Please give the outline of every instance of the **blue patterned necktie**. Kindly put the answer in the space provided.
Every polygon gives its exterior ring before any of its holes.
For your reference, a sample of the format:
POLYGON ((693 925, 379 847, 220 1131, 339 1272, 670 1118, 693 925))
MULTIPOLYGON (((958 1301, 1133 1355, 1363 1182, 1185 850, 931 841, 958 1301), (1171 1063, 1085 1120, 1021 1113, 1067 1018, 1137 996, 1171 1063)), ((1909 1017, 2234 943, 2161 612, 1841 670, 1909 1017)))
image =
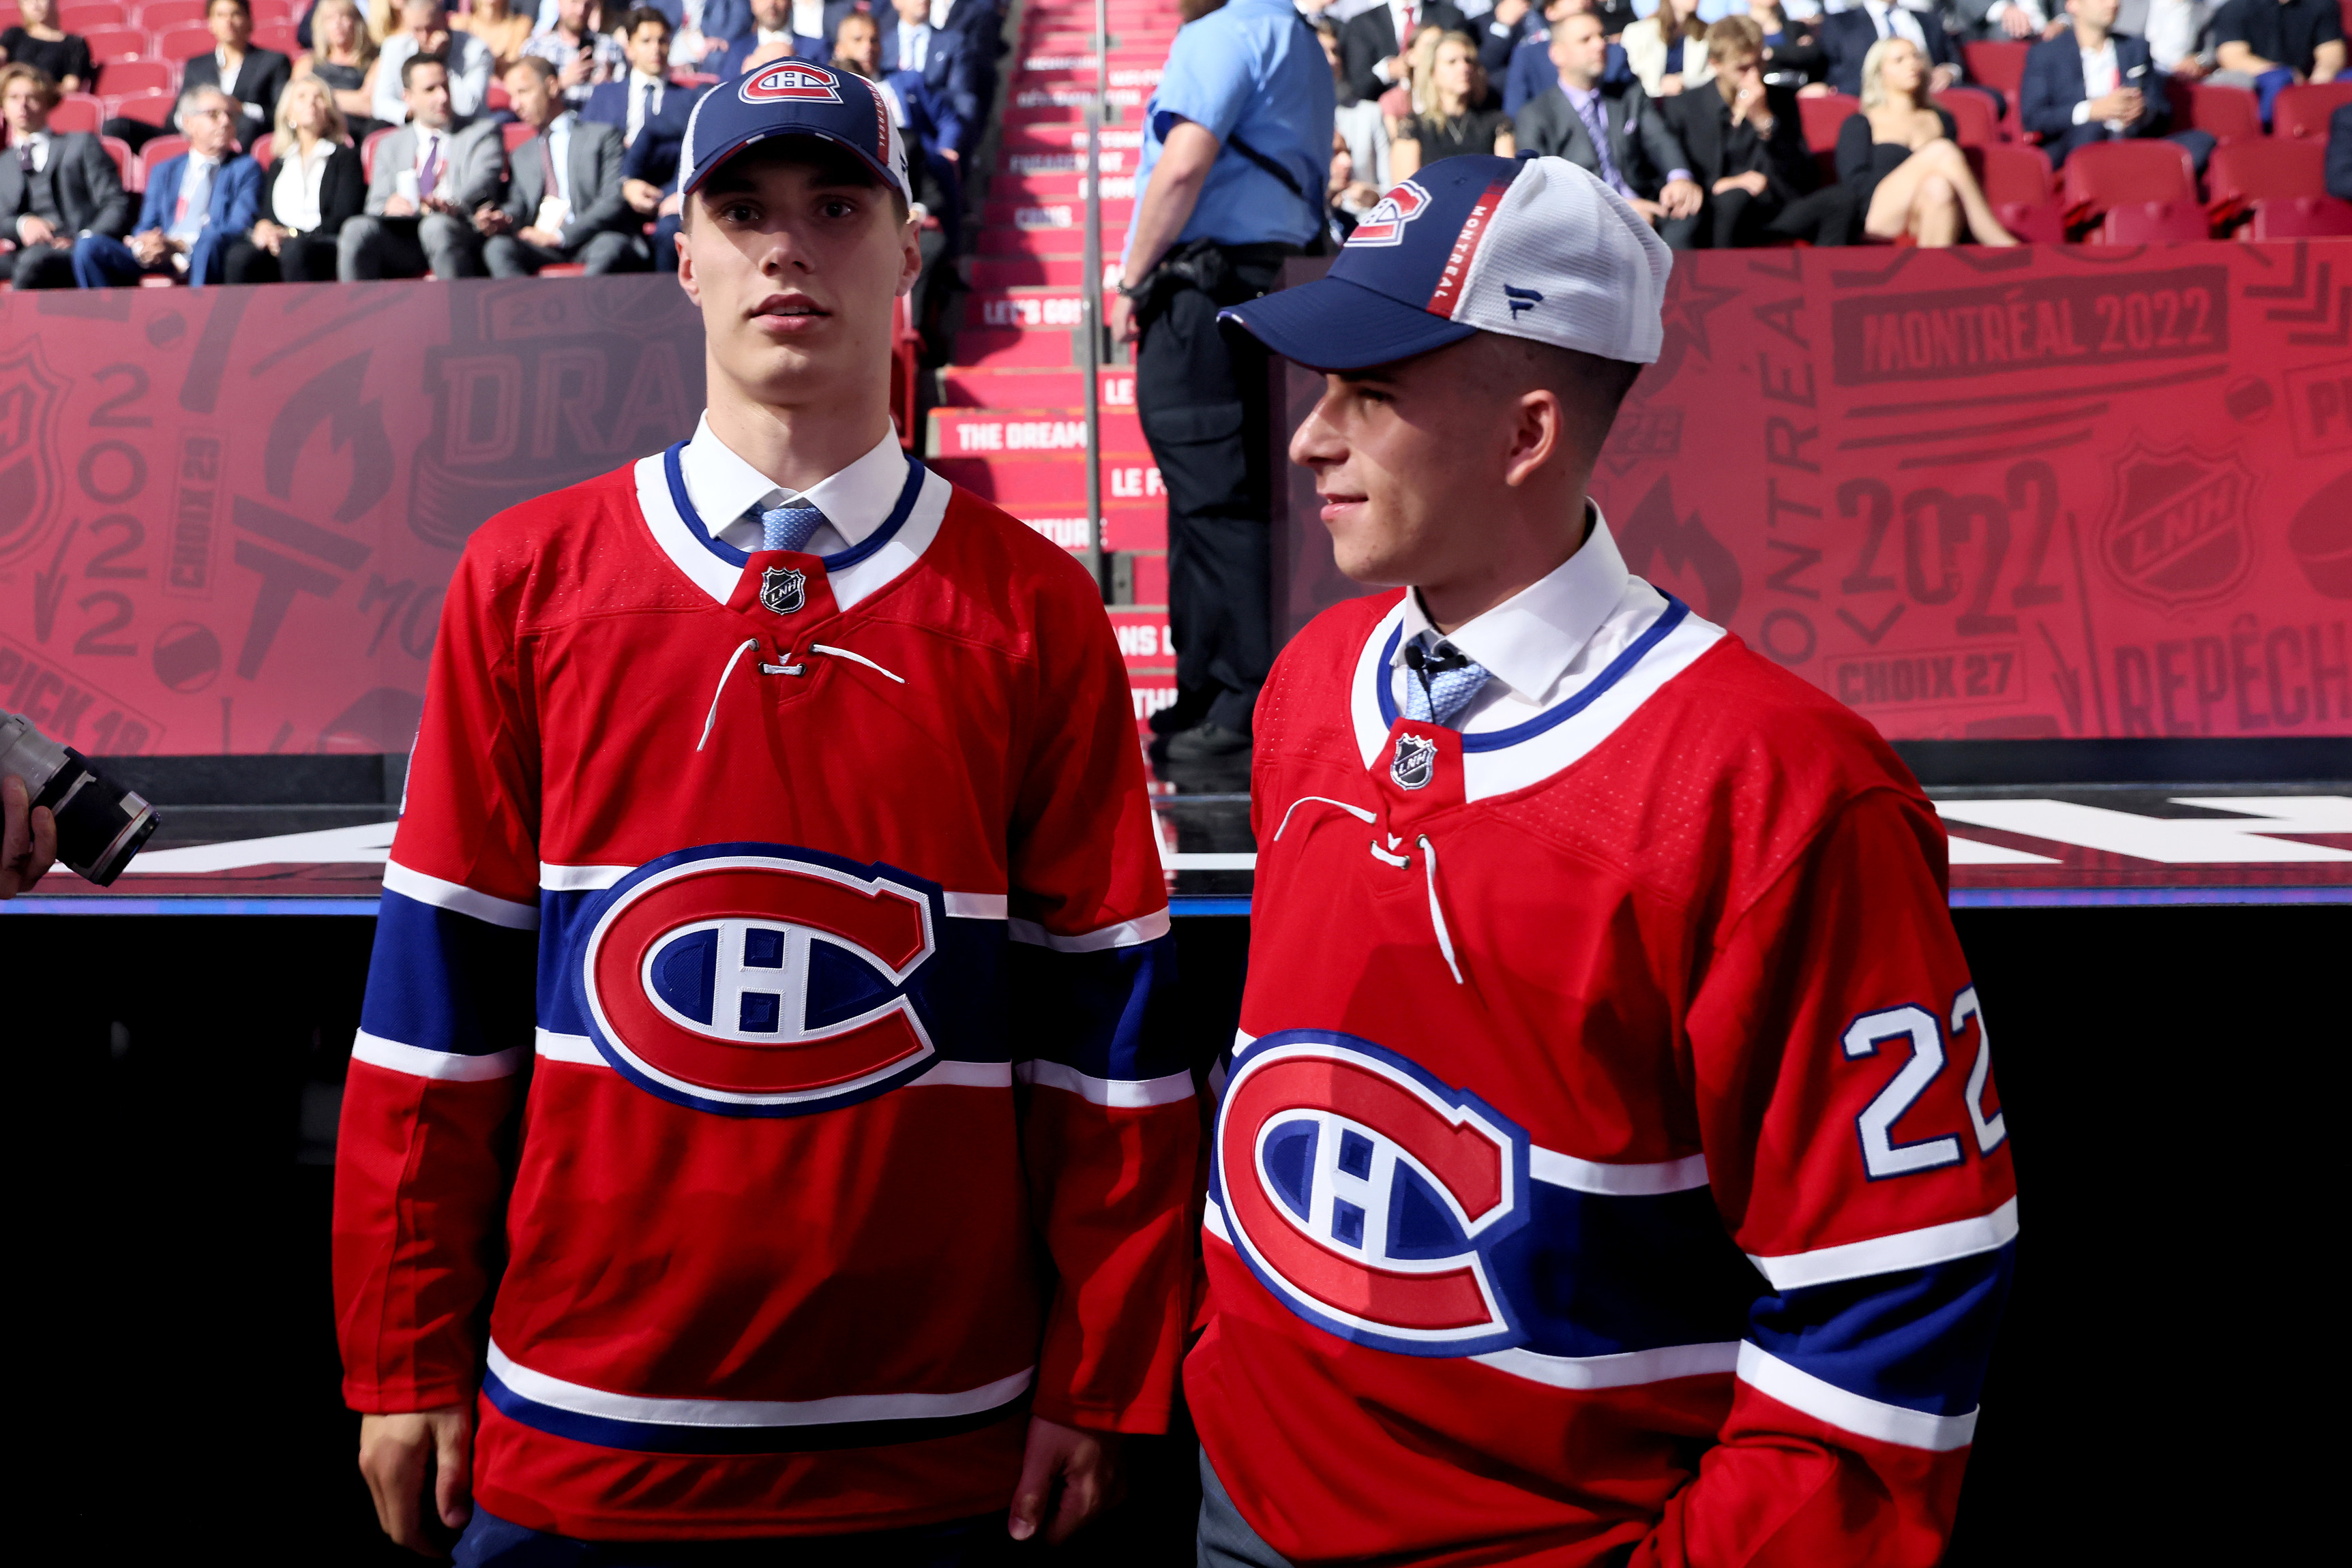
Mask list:
POLYGON ((827 522, 824 515, 817 507, 786 505, 758 512, 762 529, 761 549, 803 551, 819 527, 827 522))
POLYGON ((1490 673, 1445 642, 1434 641, 1433 651, 1427 651, 1422 639, 1407 649, 1406 718, 1449 728, 1491 677, 1490 673))

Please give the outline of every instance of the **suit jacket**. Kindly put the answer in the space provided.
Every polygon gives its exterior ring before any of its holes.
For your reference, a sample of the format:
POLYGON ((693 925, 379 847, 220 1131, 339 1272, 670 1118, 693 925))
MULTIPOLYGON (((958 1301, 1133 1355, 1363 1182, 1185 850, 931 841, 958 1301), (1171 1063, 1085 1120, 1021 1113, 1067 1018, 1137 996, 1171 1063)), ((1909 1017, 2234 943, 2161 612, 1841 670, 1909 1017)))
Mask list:
MULTIPOLYGON (((1352 100, 1377 97, 1395 83, 1384 83, 1374 72, 1374 66, 1397 55, 1400 47, 1395 25, 1384 0, 1345 21, 1341 28, 1342 83, 1352 100)), ((1450 30, 1472 31, 1461 11, 1442 0, 1433 0, 1420 7, 1416 26, 1436 26, 1450 30)))
MULTIPOLYGON (((1826 55, 1829 84, 1836 90, 1853 96, 1860 96, 1863 64, 1869 49, 1878 41, 1878 33, 1867 11, 1857 3, 1852 9, 1830 14, 1822 20, 1818 37, 1826 55)), ((1961 66, 1958 50, 1934 13, 1909 12, 1921 27, 1930 65, 1961 66)))
MULTIPOLYGON (((624 152, 620 132, 609 125, 574 120, 567 149, 567 184, 571 193, 572 214, 560 232, 561 246, 567 254, 605 230, 627 231, 638 225, 638 220, 622 194, 624 152)), ((542 132, 520 144, 509 155, 510 175, 504 209, 518 229, 534 223, 546 191, 542 132)))
MULTIPOLYGON (((67 236, 89 232, 119 238, 130 232, 132 205, 113 162, 96 135, 85 132, 52 132, 47 168, 67 236)), ((12 241, 16 238, 16 219, 33 211, 23 172, 14 155, 0 156, 0 230, 12 241)))
MULTIPOLYGON (((2077 146, 2109 139, 2104 121, 2073 122, 2073 109, 2087 98, 2080 49, 2072 32, 2035 45, 2028 55, 2020 92, 2021 120, 2027 131, 2039 133, 2054 165, 2062 162, 2077 146)), ((2145 99, 2145 113, 2120 132, 2124 139, 2162 135, 2169 127, 2169 110, 2164 74, 2154 68, 2148 45, 2143 38, 2110 34, 2116 51, 2120 85, 2138 87, 2145 99)))
MULTIPOLYGON (((694 103, 701 96, 698 89, 667 84, 658 107, 641 125, 637 142, 653 140, 668 141, 673 162, 682 142, 694 103)), ((630 79, 625 78, 593 88, 586 104, 578 111, 583 121, 609 125, 626 136, 630 79)))
MULTIPOLYGON (((730 81, 750 69, 750 60, 761 46, 755 27, 732 42, 723 53, 704 63, 702 70, 730 81)), ((829 47, 822 42, 793 34, 793 57, 823 63, 829 59, 829 47)))
MULTIPOLYGON (((362 157, 356 149, 341 143, 332 146, 323 170, 320 193, 320 221, 317 228, 308 232, 320 238, 337 235, 344 222, 363 213, 367 193, 362 157)), ((275 192, 288 159, 281 155, 275 159, 266 173, 261 191, 262 216, 285 227, 287 220, 275 209, 275 192)))
MULTIPOLYGON (((1507 114, 1516 117, 1523 106, 1557 83, 1558 70, 1549 56, 1549 32, 1539 32, 1514 50, 1504 83, 1504 108, 1507 114)), ((1612 43, 1606 47, 1601 82, 1606 88, 1633 84, 1636 79, 1623 47, 1612 43)))
POLYGON ((1732 134, 1730 108, 1714 83, 1664 100, 1663 111, 1689 161, 1685 166, 1711 197, 1716 180, 1758 171, 1767 175, 1770 193, 1783 203, 1812 191, 1819 183, 1819 166, 1807 147, 1797 95, 1792 88, 1767 86, 1767 102, 1775 121, 1769 137, 1748 148, 1748 157, 1734 160, 1727 152, 1732 134))
MULTIPOLYGON (((993 73, 994 60, 983 39, 961 28, 933 29, 920 75, 933 102, 957 126, 956 140, 944 143, 961 153, 967 150, 967 141, 976 141, 985 120, 986 110, 982 76, 993 73)), ((879 37, 880 57, 886 74, 897 74, 900 39, 898 16, 893 10, 883 16, 879 37)))
MULTIPOLYGON (((278 99, 291 78, 291 63, 286 55, 268 49, 249 48, 241 66, 234 96, 243 103, 259 106, 263 113, 257 118, 247 111, 240 140, 247 142, 270 128, 278 99)), ((181 94, 199 88, 219 86, 219 69, 216 56, 208 52, 184 63, 181 94)), ((177 129, 177 111, 175 107, 173 122, 177 129)))
MULTIPOLYGON (((224 245, 248 233, 260 214, 261 171, 250 158, 239 155, 226 160, 214 177, 208 204, 209 221, 190 250, 188 278, 192 287, 201 287, 210 275, 224 245)), ((136 232, 167 230, 171 225, 190 155, 184 153, 165 162, 151 173, 136 232)))
MULTIPOLYGON (((704 37, 731 41, 751 32, 755 26, 748 0, 705 0, 701 9, 700 26, 704 37)), ((685 9, 682 0, 635 0, 663 13, 669 21, 674 32, 684 29, 685 9)), ((618 16, 608 11, 608 20, 617 23, 618 16)))
MULTIPOLYGON (((1654 200, 1670 172, 1694 169, 1685 149, 1652 99, 1635 86, 1614 88, 1603 82, 1600 89, 1612 161, 1637 196, 1654 200)), ((1519 153, 1561 157, 1598 174, 1599 158, 1587 128, 1558 82, 1528 102, 1513 120, 1519 153)))
MULTIPOLYGON (((476 205, 499 199, 508 174, 500 123, 485 121, 451 133, 444 167, 446 172, 436 183, 436 193, 446 193, 454 204, 469 213, 476 205)), ((418 146, 418 128, 412 123, 401 126, 378 144, 365 205, 366 214, 382 217, 390 199, 398 193, 399 174, 415 170, 418 146)))

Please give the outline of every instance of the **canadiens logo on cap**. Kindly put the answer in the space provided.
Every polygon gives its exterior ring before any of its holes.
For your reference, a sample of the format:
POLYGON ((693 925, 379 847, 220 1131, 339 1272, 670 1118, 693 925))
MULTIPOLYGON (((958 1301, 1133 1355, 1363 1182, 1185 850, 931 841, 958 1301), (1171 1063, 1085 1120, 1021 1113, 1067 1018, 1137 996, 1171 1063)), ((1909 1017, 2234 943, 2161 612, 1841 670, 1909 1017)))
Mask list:
POLYGON ((790 101, 819 101, 839 103, 838 77, 826 68, 797 60, 787 60, 744 77, 738 94, 748 104, 790 101))
POLYGON ((1429 208, 1429 192, 1413 181, 1407 178, 1382 196, 1346 241, 1349 246, 1392 246, 1402 243, 1405 226, 1429 208))

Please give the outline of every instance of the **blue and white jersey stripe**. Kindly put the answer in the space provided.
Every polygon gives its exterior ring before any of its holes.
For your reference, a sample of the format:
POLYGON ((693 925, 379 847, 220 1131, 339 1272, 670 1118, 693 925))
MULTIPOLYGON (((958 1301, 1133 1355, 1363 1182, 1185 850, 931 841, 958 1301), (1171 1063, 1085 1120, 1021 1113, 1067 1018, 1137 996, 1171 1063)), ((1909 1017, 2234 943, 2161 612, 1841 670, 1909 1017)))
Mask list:
POLYGON ((480 1082, 511 1075, 523 1066, 534 1026, 527 976, 537 941, 538 910, 422 873, 394 862, 387 865, 361 1022, 353 1045, 353 1060, 417 1077, 455 1082, 480 1082))

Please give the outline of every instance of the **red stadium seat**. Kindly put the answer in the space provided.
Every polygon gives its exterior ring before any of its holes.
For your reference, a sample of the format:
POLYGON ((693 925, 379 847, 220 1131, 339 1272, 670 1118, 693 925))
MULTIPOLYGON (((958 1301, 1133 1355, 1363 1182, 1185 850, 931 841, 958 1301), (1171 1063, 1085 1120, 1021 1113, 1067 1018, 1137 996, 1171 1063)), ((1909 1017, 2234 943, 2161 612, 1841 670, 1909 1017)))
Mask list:
POLYGON ((2204 84, 2176 77, 2168 79, 2166 89, 2174 107, 2173 120, 2174 127, 2201 130, 2222 141, 2263 135, 2257 97, 2251 89, 2204 84))
POLYGON ((152 53, 160 59, 181 62, 213 52, 216 45, 208 28, 200 24, 195 26, 179 26, 155 32, 152 53))
POLYGON ((142 170, 142 187, 152 182, 152 173, 165 162, 189 151, 188 139, 178 135, 164 135, 151 139, 141 151, 140 159, 142 170))
POLYGON ((2015 107, 2031 45, 2021 42, 1981 42, 1962 45, 1962 57, 1969 83, 2000 93, 2005 104, 2015 107))
POLYGON ((251 0, 251 12, 257 29, 266 25, 282 23, 290 27, 295 25, 295 7, 290 0, 251 0))
POLYGON ((584 264, 573 262, 545 264, 537 276, 543 277, 579 277, 586 275, 584 264))
POLYGON ((134 58, 100 63, 97 89, 101 97, 120 97, 131 94, 153 91, 173 92, 177 89, 178 67, 169 61, 147 58, 134 58))
POLYGON ((2003 143, 1968 149, 1969 162, 1989 203, 1997 208, 2005 203, 2032 205, 2045 202, 2050 197, 2052 178, 2048 158, 2039 148, 2013 143, 2003 143))
POLYGON ((50 112, 47 124, 50 131, 56 132, 96 132, 100 130, 104 118, 102 100, 91 94, 78 92, 64 95, 50 112))
POLYGON ((1995 204, 1995 214, 2005 229, 2020 240, 2031 244, 2063 244, 2066 240, 2063 207, 2053 200, 2028 203, 2012 202, 1995 204))
POLYGON ((2242 204, 2269 198, 2317 197, 2326 194, 2325 170, 2326 149, 2320 141, 2252 138, 2226 143, 2217 148, 2207 169, 2207 189, 2214 204, 2242 204))
POLYGON ((362 142, 360 150, 362 161, 363 178, 372 183, 373 163, 377 146, 385 139, 393 134, 397 127, 383 127, 369 133, 362 142))
POLYGON ((125 26, 101 26, 83 35, 94 62, 103 68, 115 62, 135 60, 148 52, 148 37, 142 29, 125 26))
POLYGON ((67 34, 87 36, 93 28, 128 26, 130 19, 127 6, 117 0, 73 0, 68 4, 61 5, 55 24, 67 34))
POLYGON ((486 94, 485 110, 493 112, 511 110, 510 97, 500 82, 494 79, 488 85, 486 94))
POLYGON ((103 137, 100 145, 116 164, 119 177, 127 190, 134 193, 144 193, 143 171, 140 169, 136 156, 127 142, 116 138, 103 137))
POLYGON ((274 133, 265 132, 255 138, 251 145, 246 150, 248 155, 266 171, 271 162, 274 151, 274 133))
POLYGON ((2062 194, 2078 220, 2099 216, 2117 205, 2164 203, 2195 204, 2198 198, 2192 165, 2188 152, 2171 141, 2158 140, 2092 143, 2078 149, 2070 156, 2062 172, 2062 194))
POLYGON ((176 95, 172 91, 162 90, 131 93, 105 99, 108 117, 133 120, 144 124, 160 128, 168 124, 176 103, 176 95))
POLYGON ((186 25, 203 25, 211 0, 145 0, 139 7, 138 24, 152 33, 157 34, 186 25))
POLYGON ((1858 98, 1840 93, 1798 99, 1801 117, 1809 150, 1818 153, 1833 151, 1842 127, 1846 120, 1861 110, 1858 98))
POLYGON ((502 126, 502 135, 506 151, 510 155, 537 133, 533 127, 520 120, 515 120, 502 126))
POLYGON ((265 23, 257 21, 249 39, 254 47, 272 50, 291 57, 303 52, 294 23, 280 20, 265 23))
POLYGON ((1936 103, 1952 116, 1958 134, 1957 141, 1962 147, 1985 147, 2005 141, 2000 118, 1990 99, 1982 93, 1954 91, 1938 96, 1936 103))
POLYGON ((2201 205, 2193 201, 2128 202, 2111 206, 2092 244, 2129 245, 2203 240, 2211 236, 2207 216, 2201 205))
POLYGON ((2257 240, 2352 238, 2352 204, 2329 197, 2302 197, 2263 200, 2254 203, 2251 237, 2257 240))
POLYGON ((2273 135, 2284 138, 2313 138, 2324 144, 2328 135, 2330 120, 2336 109, 2352 100, 2352 82, 2339 80, 2327 83, 2291 86, 2282 90, 2273 103, 2273 135))

